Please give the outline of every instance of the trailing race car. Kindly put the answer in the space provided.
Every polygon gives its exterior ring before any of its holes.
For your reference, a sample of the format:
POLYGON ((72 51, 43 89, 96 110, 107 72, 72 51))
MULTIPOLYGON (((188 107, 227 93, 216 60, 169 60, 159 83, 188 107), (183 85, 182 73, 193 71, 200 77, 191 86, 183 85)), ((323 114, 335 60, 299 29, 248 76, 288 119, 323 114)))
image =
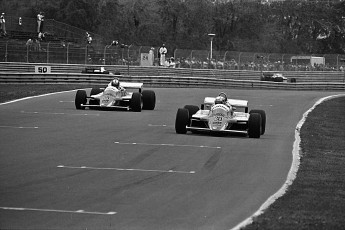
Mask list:
POLYGON ((251 138, 258 138, 265 133, 266 121, 266 114, 264 110, 251 110, 248 114, 248 101, 244 100, 228 99, 225 93, 221 92, 218 97, 206 97, 203 104, 201 104, 201 110, 198 106, 192 105, 187 105, 183 108, 179 108, 176 115, 175 128, 176 133, 181 134, 186 134, 188 130, 194 133, 204 131, 208 132, 241 133, 246 134, 251 138))
POLYGON ((76 109, 85 109, 87 106, 91 109, 97 108, 102 109, 118 109, 131 110, 137 112, 141 112, 142 109, 149 110, 154 110, 155 106, 156 100, 155 92, 151 90, 143 90, 143 83, 120 82, 117 80, 117 86, 114 86, 112 82, 116 80, 115 78, 106 88, 92 88, 89 97, 85 90, 78 90, 75 97, 75 103, 76 109), (130 92, 126 89, 138 89, 138 92, 130 92))
POLYGON ((282 82, 286 82, 289 80, 280 73, 274 73, 266 72, 268 73, 263 73, 260 78, 261 81, 265 81, 282 82))

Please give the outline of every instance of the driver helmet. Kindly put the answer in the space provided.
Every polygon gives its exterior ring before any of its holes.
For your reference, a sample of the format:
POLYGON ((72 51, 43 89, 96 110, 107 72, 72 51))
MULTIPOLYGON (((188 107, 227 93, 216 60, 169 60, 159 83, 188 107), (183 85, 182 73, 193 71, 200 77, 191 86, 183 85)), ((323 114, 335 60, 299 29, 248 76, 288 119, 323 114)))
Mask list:
POLYGON ((225 104, 226 103, 226 99, 222 96, 217 96, 215 100, 215 104, 225 104))
POLYGON ((111 85, 112 86, 118 88, 120 83, 118 79, 116 78, 112 80, 111 85))

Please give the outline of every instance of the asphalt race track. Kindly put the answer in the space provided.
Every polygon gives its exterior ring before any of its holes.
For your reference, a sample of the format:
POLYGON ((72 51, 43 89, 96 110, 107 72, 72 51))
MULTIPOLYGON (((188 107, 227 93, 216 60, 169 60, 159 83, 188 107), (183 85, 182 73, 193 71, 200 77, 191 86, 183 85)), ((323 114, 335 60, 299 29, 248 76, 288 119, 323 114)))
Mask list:
POLYGON ((75 91, 56 94, 0 105, 0 229, 148 229, 230 229, 255 212, 266 199, 277 191, 284 183, 291 164, 295 128, 302 115, 319 99, 325 96, 339 94, 338 92, 288 91, 193 89, 154 89, 157 97, 156 110, 138 113, 119 111, 76 110, 74 104, 75 91), (177 108, 189 104, 200 105, 205 96, 215 96, 221 91, 227 92, 229 98, 249 100, 250 109, 265 109, 267 116, 266 134, 259 139, 252 139, 242 136, 214 136, 195 134, 179 135, 175 133, 174 125, 177 108))

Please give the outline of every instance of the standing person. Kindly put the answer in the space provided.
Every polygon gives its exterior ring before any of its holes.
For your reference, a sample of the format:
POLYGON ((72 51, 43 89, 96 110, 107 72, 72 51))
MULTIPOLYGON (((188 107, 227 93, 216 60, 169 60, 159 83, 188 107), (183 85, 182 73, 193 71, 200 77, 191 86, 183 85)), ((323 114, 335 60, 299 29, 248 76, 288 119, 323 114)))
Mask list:
POLYGON ((0 17, 1 32, 1 35, 2 33, 5 37, 7 35, 5 23, 5 13, 2 13, 0 17))
POLYGON ((92 39, 91 35, 87 32, 86 31, 86 36, 87 44, 91 44, 92 43, 92 39))
POLYGON ((165 44, 164 44, 160 47, 159 51, 160 55, 160 65, 163 66, 165 65, 165 56, 167 52, 167 47, 166 49, 165 44))
POLYGON ((154 64, 154 47, 151 47, 150 52, 149 50, 148 58, 150 59, 148 59, 151 66, 155 65, 154 64))
POLYGON ((41 13, 38 13, 37 18, 37 33, 39 33, 43 31, 43 28, 44 16, 43 12, 39 12, 41 13))

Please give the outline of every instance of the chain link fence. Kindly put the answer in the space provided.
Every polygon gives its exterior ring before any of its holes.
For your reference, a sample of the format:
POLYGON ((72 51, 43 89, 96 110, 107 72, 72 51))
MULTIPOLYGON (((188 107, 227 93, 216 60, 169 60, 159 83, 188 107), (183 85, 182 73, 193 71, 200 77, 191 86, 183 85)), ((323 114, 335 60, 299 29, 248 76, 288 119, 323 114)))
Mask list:
MULTIPOLYGON (((159 61, 159 47, 137 46, 123 46, 119 45, 115 46, 109 45, 90 45, 61 41, 39 42, 37 39, 32 42, 28 42, 9 40, 0 40, 0 62, 47 63, 78 64, 113 65, 132 65, 139 66, 141 63, 141 53, 148 53, 150 49, 154 48, 154 65, 158 65, 159 61)), ((278 53, 261 53, 226 51, 213 51, 210 59, 210 51, 204 50, 195 50, 177 49, 172 52, 168 50, 167 61, 173 56, 177 68, 212 69, 240 70, 267 71, 339 71, 345 69, 345 55, 336 54, 318 55, 276 54, 278 53), (315 58, 322 61, 322 64, 311 64, 311 58, 315 58)))

